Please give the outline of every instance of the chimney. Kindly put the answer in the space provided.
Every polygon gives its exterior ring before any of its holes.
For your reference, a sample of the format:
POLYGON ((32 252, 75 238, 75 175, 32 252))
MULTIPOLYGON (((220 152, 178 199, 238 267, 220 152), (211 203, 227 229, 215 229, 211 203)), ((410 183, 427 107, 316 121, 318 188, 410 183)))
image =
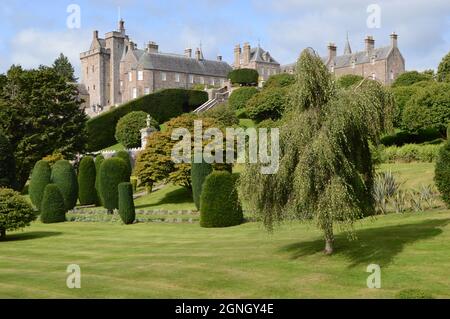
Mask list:
POLYGON ((119 22, 119 32, 122 32, 120 33, 125 34, 125 30, 124 23, 125 23, 123 19, 122 18, 119 22))
POLYGON ((217 61, 222 61, 222 56, 220 55, 217 56, 217 61))
POLYGON ((365 40, 365 49, 367 54, 370 55, 373 50, 375 46, 375 41, 372 36, 367 36, 365 40))
POLYGON ((333 43, 329 43, 328 48, 327 46, 328 50, 328 56, 329 60, 332 60, 336 58, 337 54, 337 48, 335 44, 333 43))
POLYGON ((234 53, 234 64, 235 68, 239 68, 240 64, 241 54, 241 49, 240 44, 238 44, 235 46, 234 53))
POLYGON ((98 31, 96 30, 94 31, 93 32, 93 37, 94 39, 98 39, 98 31))
POLYGON ((391 47, 396 48, 397 46, 397 41, 398 35, 394 32, 390 35, 391 43, 391 47))
POLYGON ((128 50, 133 51, 135 50, 135 45, 133 41, 129 41, 128 48, 128 50))
POLYGON ((203 56, 201 50, 198 48, 197 48, 195 53, 195 57, 197 61, 202 60, 203 60, 203 56))
POLYGON ((243 46, 243 62, 244 64, 248 64, 250 61, 250 52, 251 48, 249 43, 247 41, 243 46))
POLYGON ((147 48, 147 52, 150 53, 158 53, 159 49, 159 47, 155 42, 151 41, 149 43, 148 41, 147 48))
POLYGON ((184 52, 185 57, 191 58, 192 56, 192 49, 190 48, 186 48, 184 52))

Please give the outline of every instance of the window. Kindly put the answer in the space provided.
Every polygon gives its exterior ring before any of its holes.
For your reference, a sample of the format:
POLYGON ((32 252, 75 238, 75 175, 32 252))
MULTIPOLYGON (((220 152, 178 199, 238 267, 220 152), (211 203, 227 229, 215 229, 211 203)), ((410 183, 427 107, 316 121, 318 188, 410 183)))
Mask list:
POLYGON ((138 71, 138 81, 143 81, 143 71, 138 71))
POLYGON ((394 80, 394 73, 391 69, 390 74, 390 79, 393 80, 394 80))
POLYGON ((371 57, 371 64, 374 65, 375 63, 375 57, 371 57))
POLYGON ((205 80, 204 77, 200 77, 200 84, 205 84, 205 80))
POLYGON ((210 80, 210 85, 215 86, 215 80, 216 79, 212 78, 210 80))
POLYGON ((194 76, 193 75, 189 75, 189 83, 193 84, 194 82, 194 76))
POLYGON ((137 88, 134 87, 132 90, 132 98, 135 99, 137 98, 137 88))
POLYGON ((144 90, 144 92, 146 95, 150 94, 150 88, 146 87, 144 90))
POLYGON ((161 75, 161 79, 162 81, 166 81, 167 79, 167 74, 164 72, 162 72, 161 75))
POLYGON ((89 74, 89 67, 86 67, 86 74, 89 74))
POLYGON ((175 76, 175 82, 180 82, 180 74, 176 73, 175 76))
POLYGON ((123 81, 120 81, 120 87, 123 87, 123 81))
POLYGON ((129 82, 132 82, 132 74, 131 70, 128 74, 129 80, 129 82))
POLYGON ((93 89, 95 92, 96 87, 97 86, 93 85, 93 89))

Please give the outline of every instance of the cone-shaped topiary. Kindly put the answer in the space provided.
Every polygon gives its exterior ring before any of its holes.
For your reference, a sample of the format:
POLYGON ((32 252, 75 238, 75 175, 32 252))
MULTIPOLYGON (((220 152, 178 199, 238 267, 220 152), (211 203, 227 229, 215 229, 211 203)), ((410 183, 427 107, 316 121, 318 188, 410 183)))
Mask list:
POLYGON ((44 195, 42 200, 41 209, 41 214, 40 218, 43 223, 54 223, 65 222, 66 218, 65 216, 66 210, 65 202, 62 194, 59 187, 55 184, 48 184, 45 188, 44 195))
POLYGON ((135 220, 135 208, 133 198, 133 193, 132 184, 129 182, 126 182, 119 184, 118 188, 119 198, 119 214, 124 224, 132 224, 135 220))
POLYGON ((0 187, 7 187, 12 188, 16 187, 16 167, 15 160, 12 148, 10 143, 6 136, 0 130, 0 187))
POLYGON ((95 187, 97 195, 97 206, 102 206, 103 204, 101 197, 99 185, 99 176, 100 168, 102 163, 105 159, 103 155, 99 154, 101 155, 97 155, 95 159, 95 164, 96 174, 95 187))
POLYGON ((203 161, 202 163, 192 163, 191 170, 191 177, 192 189, 193 199, 196 206, 199 211, 200 209, 200 198, 202 190, 202 187, 206 178, 213 170, 212 165, 203 161))
POLYGON ((76 174, 74 169, 70 162, 66 160, 59 160, 53 165, 52 170, 51 179, 52 183, 57 185, 64 199, 64 202, 66 206, 66 211, 73 209, 76 205, 78 197, 78 183, 76 174))
POLYGON ((450 140, 448 140, 440 150, 438 157, 436 161, 435 172, 435 181, 436 185, 442 196, 443 201, 450 207, 450 140))
POLYGON ((78 179, 79 191, 79 200, 81 205, 92 205, 97 203, 97 197, 95 185, 96 183, 96 169, 93 157, 89 156, 84 156, 80 162, 79 169, 78 179))
POLYGON ((51 169, 49 163, 43 160, 36 163, 33 169, 31 176, 29 187, 29 192, 30 198, 34 206, 38 209, 40 209, 43 196, 44 192, 46 186, 51 183, 51 169))
POLYGON ((239 202, 236 187, 237 176, 224 171, 215 171, 208 175, 203 185, 202 192, 200 198, 200 212, 200 225, 203 227, 227 227, 241 224, 243 220, 243 216, 242 209, 239 202))
POLYGON ((128 169, 128 175, 131 176, 132 172, 131 158, 130 157, 129 153, 126 151, 120 151, 116 153, 115 157, 117 157, 123 159, 127 165, 128 169))
POLYGON ((118 184, 125 182, 129 182, 128 167, 124 160, 120 158, 115 157, 104 160, 100 167, 99 180, 99 185, 101 197, 103 202, 103 206, 107 209, 109 213, 112 213, 114 209, 118 209, 118 184))

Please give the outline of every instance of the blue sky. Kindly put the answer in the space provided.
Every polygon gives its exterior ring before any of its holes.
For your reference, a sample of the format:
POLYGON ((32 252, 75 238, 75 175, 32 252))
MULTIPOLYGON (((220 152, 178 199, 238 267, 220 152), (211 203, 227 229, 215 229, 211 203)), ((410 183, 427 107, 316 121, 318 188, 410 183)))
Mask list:
POLYGON ((182 53, 186 47, 197 48, 201 42, 205 58, 214 58, 220 53, 228 63, 232 63, 233 49, 236 44, 248 41, 253 47, 260 42, 262 47, 267 50, 282 64, 294 62, 303 48, 312 47, 322 55, 326 55, 326 47, 329 42, 335 42, 338 47, 338 54, 342 52, 348 31, 353 51, 363 49, 365 35, 374 35, 376 46, 389 45, 389 34, 394 30, 399 36, 399 46, 406 60, 407 68, 422 70, 436 67, 441 59, 450 49, 450 0, 393 0, 389 1, 363 0, 322 1, 314 0, 192 0, 187 1, 175 0, 94 0, 46 1, 2 0, 0 7, 0 72, 5 72, 13 62, 29 68, 44 64, 51 64, 60 51, 69 57, 78 73, 79 67, 79 53, 89 48, 93 29, 99 30, 101 36, 117 27, 119 6, 129 36, 141 47, 150 40, 158 43, 162 52, 182 53), (66 22, 69 15, 66 10, 70 4, 77 4, 81 10, 81 28, 69 29, 66 22), (366 21, 370 14, 367 10, 370 4, 376 4, 380 9, 380 28, 369 28, 366 21))

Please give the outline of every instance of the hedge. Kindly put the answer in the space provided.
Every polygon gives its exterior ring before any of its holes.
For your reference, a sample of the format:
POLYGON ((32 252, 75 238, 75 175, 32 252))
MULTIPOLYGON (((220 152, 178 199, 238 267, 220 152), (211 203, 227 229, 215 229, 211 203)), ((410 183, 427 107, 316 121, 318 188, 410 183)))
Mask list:
POLYGON ((101 197, 103 202, 103 206, 108 209, 109 213, 112 213, 114 209, 118 209, 118 184, 125 182, 129 182, 130 178, 127 165, 123 159, 115 157, 104 160, 101 165, 99 175, 99 185, 101 197))
POLYGON ((134 223, 135 219, 135 208, 133 198, 133 188, 131 182, 126 182, 119 184, 118 188, 119 198, 119 214, 124 224, 128 225, 134 223))
POLYGON ((49 164, 47 161, 41 160, 36 163, 34 167, 32 172, 28 191, 30 196, 31 201, 36 208, 40 209, 43 196, 44 192, 46 186, 51 183, 51 169, 49 164))
POLYGON ((228 74, 228 78, 229 78, 232 84, 238 84, 246 86, 258 85, 258 81, 259 75, 257 71, 253 69, 241 68, 243 69, 237 69, 232 71, 228 74))
POLYGON ((65 222, 66 218, 65 214, 67 210, 64 198, 61 192, 59 187, 55 184, 48 184, 45 189, 43 198, 41 206, 41 214, 40 218, 43 223, 54 223, 65 222))
POLYGON ((103 201, 102 201, 100 192, 99 183, 99 176, 100 168, 102 163, 105 159, 103 155, 101 154, 100 154, 96 156, 95 160, 96 178, 95 182, 95 186, 97 197, 97 206, 99 206, 103 205, 103 201))
POLYGON ((435 168, 435 181, 436 185, 442 196, 443 201, 450 207, 450 140, 448 140, 440 150, 439 153, 435 168))
POLYGON ((196 206, 199 211, 200 209, 200 198, 202 190, 202 187, 206 178, 213 170, 213 168, 211 164, 204 162, 200 163, 191 163, 191 179, 193 199, 196 206))
POLYGON ((423 145, 411 144, 407 144, 400 147, 394 146, 387 147, 380 150, 379 157, 379 161, 382 162, 432 162, 436 160, 438 156, 439 150, 441 147, 441 145, 435 145, 431 144, 423 145))
POLYGON ((181 89, 167 89, 151 94, 143 96, 121 105, 94 118, 90 119, 87 123, 88 145, 87 144, 88 151, 97 151, 110 146, 116 144, 115 133, 116 126, 120 118, 133 111, 143 111, 150 114, 158 123, 162 123, 185 112, 190 112, 207 101, 208 97, 207 92, 181 89))
POLYGON ((390 135, 386 135, 381 138, 381 143, 385 146, 401 146, 407 144, 419 144, 432 141, 437 139, 441 137, 439 130, 433 129, 423 129, 425 130, 420 130, 416 133, 413 133, 405 131, 400 131, 390 135))
POLYGON ((239 203, 236 187, 237 176, 224 171, 214 171, 205 180, 200 198, 200 225, 203 227, 226 227, 238 225, 243 222, 243 216, 242 209, 239 203))
POLYGON ((96 181, 96 169, 93 157, 91 156, 86 156, 81 159, 79 167, 78 181, 79 189, 79 200, 81 205, 92 205, 98 202, 97 198, 96 187, 95 189, 96 181))
POLYGON ((70 162, 66 160, 59 160, 53 165, 52 170, 51 179, 52 183, 57 185, 64 199, 64 202, 66 207, 66 211, 73 209, 76 205, 78 198, 78 183, 76 174, 74 169, 70 162))
POLYGON ((258 88, 252 87, 240 87, 242 88, 235 89, 231 94, 228 100, 228 103, 231 108, 235 110, 244 109, 246 106, 247 101, 253 96, 259 92, 258 88))

